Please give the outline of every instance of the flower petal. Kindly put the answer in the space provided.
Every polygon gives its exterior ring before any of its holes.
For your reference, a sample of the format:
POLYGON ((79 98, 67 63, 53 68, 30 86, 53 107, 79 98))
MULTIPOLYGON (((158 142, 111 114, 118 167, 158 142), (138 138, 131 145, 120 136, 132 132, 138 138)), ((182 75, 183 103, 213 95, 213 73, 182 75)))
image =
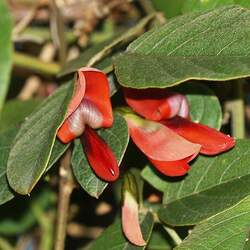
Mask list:
POLYGON ((189 157, 186 158, 182 160, 176 161, 157 161, 149 158, 149 159, 155 168, 164 175, 173 177, 182 176, 186 174, 190 168, 188 162, 192 160, 197 154, 196 155, 189 157))
POLYGON ((122 227, 124 234, 129 241, 134 244, 140 246, 144 246, 146 243, 143 237, 140 226, 139 221, 139 206, 138 202, 139 198, 139 191, 137 183, 136 178, 133 174, 134 173, 127 172, 124 176, 122 187, 122 196, 123 200, 122 213, 122 227))
POLYGON ((134 142, 140 149, 145 155, 154 160, 161 161, 177 161, 196 154, 200 151, 200 145, 192 143, 172 131, 172 130, 161 124, 156 122, 145 120, 133 114, 126 114, 125 118, 128 124, 131 136, 134 142))
POLYGON ((109 147, 103 139, 93 130, 90 127, 86 126, 83 135, 81 136, 81 140, 85 153, 90 165, 97 176, 104 180, 109 182, 114 181, 119 177, 119 170, 117 161, 113 153, 109 147))
POLYGON ((124 204, 122 207, 122 225, 123 231, 127 239, 132 243, 138 246, 142 246, 146 245, 146 243, 142 235, 140 226, 138 213, 139 213, 138 205, 136 201, 130 194, 131 193, 126 192, 124 196, 125 196, 124 200, 124 204))
POLYGON ((76 89, 71 101, 70 102, 64 122, 58 131, 57 135, 60 140, 64 143, 68 143, 83 133, 86 124, 93 128, 109 127, 113 124, 113 119, 112 108, 109 95, 109 84, 106 75, 100 71, 94 68, 86 68, 86 67, 78 70, 77 74, 76 89))
POLYGON ((215 129, 209 127, 202 124, 195 123, 187 119, 177 116, 170 120, 166 120, 162 121, 162 125, 163 124, 181 136, 194 143, 197 143, 201 145, 200 153, 208 155, 214 155, 228 150, 235 146, 235 139, 218 131, 215 129))
POLYGON ((188 117, 189 112, 188 105, 186 98, 182 95, 165 89, 148 89, 140 90, 129 88, 124 88, 124 93, 125 99, 128 104, 135 112, 148 119, 156 121, 159 121, 163 119, 167 119, 172 117, 178 114, 184 117, 188 117))
POLYGON ((84 70, 80 69, 78 75, 79 73, 79 79, 84 76, 86 83, 86 88, 84 98, 92 102, 96 107, 102 115, 103 120, 102 127, 108 127, 112 126, 113 122, 113 116, 111 103, 110 98, 110 94, 109 83, 106 75, 102 72, 95 69, 93 70, 88 68, 88 70, 84 70))

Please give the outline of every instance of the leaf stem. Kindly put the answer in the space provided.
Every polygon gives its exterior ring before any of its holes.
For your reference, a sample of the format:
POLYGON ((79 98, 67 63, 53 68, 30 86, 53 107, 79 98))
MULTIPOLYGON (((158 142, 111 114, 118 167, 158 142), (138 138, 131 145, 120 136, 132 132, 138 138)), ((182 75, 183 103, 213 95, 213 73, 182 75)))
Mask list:
POLYGON ((27 55, 23 53, 18 52, 14 52, 13 57, 13 61, 14 65, 20 67, 28 69, 35 72, 44 74, 49 75, 55 75, 60 71, 60 67, 57 63, 53 62, 44 62, 41 60, 31 56, 27 55))
POLYGON ((72 172, 71 167, 71 151, 68 149, 62 158, 60 167, 59 171, 60 177, 59 190, 57 218, 56 232, 55 249, 56 250, 64 250, 67 224, 68 213, 70 201, 70 197, 72 192, 74 188, 74 181, 72 172))
POLYGON ((169 227, 165 226, 162 227, 165 229, 165 230, 169 235, 177 246, 182 243, 182 240, 175 230, 169 227))

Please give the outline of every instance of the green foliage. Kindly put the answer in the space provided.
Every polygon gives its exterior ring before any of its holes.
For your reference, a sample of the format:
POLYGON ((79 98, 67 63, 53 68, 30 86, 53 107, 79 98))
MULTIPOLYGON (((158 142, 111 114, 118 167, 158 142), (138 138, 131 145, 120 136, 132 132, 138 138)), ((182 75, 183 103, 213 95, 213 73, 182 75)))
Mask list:
MULTIPOLYGON (((84 190, 90 195, 94 197, 98 198, 104 190, 108 184, 107 182, 101 180, 96 176, 88 162, 84 153, 80 140, 76 140, 74 148, 72 158, 72 162, 73 172, 77 180, 84 190)), ((119 114, 115 114, 114 124, 111 128, 107 129, 101 129, 98 131, 99 135, 103 138, 110 147, 111 148, 119 163, 121 163, 123 157, 128 144, 129 137, 127 125, 124 119, 119 114)))
POLYGON ((9 152, 11 148, 11 146, 18 130, 19 129, 12 129, 8 130, 4 133, 1 133, 0 136, 0 205, 1 205, 10 200, 14 197, 14 193, 13 192, 10 188, 7 181, 6 173, 6 169, 9 152))
POLYGON ((176 1, 170 0, 152 0, 154 7, 155 5, 156 10, 163 12, 167 18, 170 18, 181 14, 181 9, 184 2, 189 0, 174 0, 176 1))
POLYGON ((159 211, 159 216, 161 220, 167 223, 175 225, 186 225, 195 224, 235 204, 245 197, 250 194, 250 169, 248 168, 250 153, 249 154, 250 140, 237 140, 237 144, 234 149, 226 153, 213 157, 199 156, 192 165, 188 175, 181 180, 173 180, 156 174, 151 168, 147 167, 142 171, 143 178, 156 188, 164 193, 163 207, 159 211))
POLYGON ((41 102, 41 100, 37 99, 31 99, 26 101, 16 100, 17 99, 6 102, 5 104, 0 115, 0 133, 10 128, 10 127, 14 127, 22 123, 24 120, 41 102))
MULTIPOLYGON (((152 29, 140 36, 154 19, 156 24, 160 19, 156 13, 152 13, 138 21, 137 25, 118 33, 111 39, 100 43, 93 42, 93 46, 83 52, 76 60, 66 62, 58 76, 65 76, 75 72, 81 67, 93 65, 110 75, 111 96, 118 92, 112 99, 113 107, 124 105, 121 86, 143 89, 152 87, 157 88, 173 87, 172 90, 186 95, 190 109, 190 118, 194 121, 219 129, 222 123, 222 112, 218 97, 201 81, 223 81, 250 77, 250 10, 229 4, 237 4, 249 8, 249 0, 213 0, 162 1, 152 0, 155 6, 166 13, 168 17, 185 14, 168 20, 165 25, 152 29), (132 41, 125 52, 119 52, 132 41)), ((135 146, 131 142, 129 150, 123 158, 129 142, 129 133, 126 120, 115 112, 113 127, 106 129, 99 129, 98 134, 109 144, 120 165, 124 157, 125 173, 132 169, 138 188, 138 197, 141 210, 140 219, 143 236, 147 243, 146 247, 138 247, 129 243, 122 232, 121 219, 117 219, 94 241, 89 246, 91 250, 106 249, 147 249, 151 250, 172 249, 180 240, 173 230, 163 231, 162 223, 175 226, 186 226, 178 230, 184 239, 191 224, 194 228, 184 241, 174 249, 249 249, 249 242, 245 242, 249 235, 250 215, 250 170, 249 166, 250 152, 250 139, 237 140, 237 146, 228 152, 213 157, 199 156, 191 162, 191 169, 186 176, 176 178, 163 176, 147 164, 141 173, 140 166, 145 166, 147 158, 143 154, 139 155, 135 146), (163 194, 163 196, 148 187, 144 188, 144 180, 163 194), (154 227, 155 222, 159 223, 154 227)), ((87 194, 98 199, 109 184, 96 176, 89 164, 79 139, 75 140, 73 145, 61 143, 56 137, 57 132, 63 121, 73 92, 73 84, 68 84, 63 86, 38 106, 40 100, 18 101, 8 101, 3 107, 0 119, 0 206, 16 196, 15 192, 22 194, 29 194, 42 176, 53 166, 58 164, 59 159, 67 149, 72 150, 71 166, 76 180, 87 194)), ((51 213, 42 214, 50 205, 55 206, 54 191, 43 189, 30 198, 18 197, 13 201, 4 205, 0 211, 3 217, 0 221, 0 234, 11 236, 27 233, 38 221, 42 239, 45 225, 42 217, 53 214, 54 208, 51 213), (14 216, 4 216, 16 203, 21 210, 14 211, 14 216)), ((4 2, 0 3, 2 31, 0 38, 0 109, 7 93, 11 64, 11 24, 10 17, 4 2)), ((111 184, 116 194, 114 208, 120 203, 121 184, 111 184)), ((58 63, 47 64, 39 61, 39 66, 29 68, 37 70, 54 65, 58 68, 58 63)), ((142 4, 147 4, 147 1, 139 1, 135 8, 142 4)), ((68 217, 66 208, 62 216, 68 217)), ((88 222, 93 222, 93 218, 88 218, 88 222)), ((52 235, 52 225, 49 233, 52 235)), ((107 202, 114 199, 109 197, 107 202)))
POLYGON ((26 199, 24 198, 15 200, 15 202, 11 202, 5 205, 0 208, 0 212, 2 217, 0 221, 0 235, 19 235, 26 232, 33 226, 34 226, 37 221, 42 220, 42 218, 37 218, 36 211, 37 213, 38 208, 43 211, 49 208, 53 204, 55 203, 55 195, 51 190, 46 187, 38 191, 32 198, 26 199), (12 213, 13 208, 14 204, 16 205, 15 212, 16 213, 12 213))
MULTIPOLYGON (((132 244, 127 241, 122 232, 121 223, 120 219, 117 219, 114 223, 105 230, 99 238, 95 241, 94 242, 89 249, 90 250, 98 250, 109 249, 124 250, 128 250, 145 249, 145 247, 139 247, 132 244)), ((149 241, 153 226, 154 225, 153 216, 149 211, 146 215, 142 215, 140 218, 141 223, 140 223, 143 236, 143 237, 147 243, 149 241)))
POLYGON ((191 12, 200 11, 204 11, 209 9, 213 9, 224 6, 236 4, 246 8, 250 8, 250 2, 247 0, 194 0, 174 0, 176 1, 170 0, 152 0, 153 3, 156 9, 163 12, 167 18, 169 18, 187 13, 191 12))
POLYGON ((187 1, 183 1, 182 10, 181 12, 184 13, 198 11, 204 11, 210 9, 214 9, 223 6, 236 4, 246 8, 250 8, 250 2, 247 0, 208 0, 204 1, 200 0, 185 0, 187 1))
POLYGON ((187 14, 171 20, 161 27, 151 30, 147 32, 131 43, 126 52, 119 56, 115 60, 115 72, 119 82, 123 86, 142 89, 152 87, 161 88, 170 87, 192 79, 219 81, 223 81, 231 79, 243 78, 250 75, 249 50, 248 41, 250 41, 250 11, 236 6, 229 6, 206 12, 202 12, 187 14))
POLYGON ((168 238, 166 233, 161 226, 161 225, 157 224, 159 225, 155 225, 155 226, 152 233, 150 240, 147 246, 147 249, 150 250, 168 250, 172 249, 170 243, 168 242, 172 240, 168 238))
POLYGON ((12 42, 11 38, 12 26, 12 22, 10 13, 8 9, 7 4, 5 0, 1 0, 3 1, 0 1, 0 11, 1 15, 0 18, 0 25, 1 29, 0 34, 0 111, 1 111, 5 98, 7 94, 9 83, 10 75, 12 64, 12 42))
POLYGON ((197 225, 190 235, 182 244, 175 248, 177 250, 188 250, 190 249, 195 250, 218 249, 249 249, 243 247, 247 245, 249 231, 250 221, 250 198, 249 196, 234 206, 208 219, 197 225))
POLYGON ((13 146, 11 149, 8 161, 7 170, 7 175, 10 186, 17 192, 21 194, 29 194, 42 175, 45 171, 48 164, 52 149, 54 144, 57 131, 63 121, 69 101, 72 95, 73 84, 68 84, 59 89, 54 94, 44 101, 41 105, 22 125, 18 133, 13 146))

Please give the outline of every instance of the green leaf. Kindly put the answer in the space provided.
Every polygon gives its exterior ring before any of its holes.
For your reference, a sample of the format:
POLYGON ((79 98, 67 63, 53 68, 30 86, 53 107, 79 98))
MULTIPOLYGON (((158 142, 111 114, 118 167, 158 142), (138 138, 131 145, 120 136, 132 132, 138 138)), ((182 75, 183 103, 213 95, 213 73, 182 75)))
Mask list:
POLYGON ((222 112, 219 100, 215 95, 212 90, 207 87, 206 85, 192 82, 188 82, 187 84, 178 86, 176 89, 178 92, 183 93, 186 97, 188 101, 190 110, 190 117, 192 121, 201 123, 213 128, 220 129, 222 121, 222 112))
POLYGON ((53 146, 50 158, 49 157, 49 161, 48 164, 46 168, 46 172, 55 164, 68 148, 69 148, 70 144, 71 143, 65 144, 61 142, 59 141, 61 140, 56 139, 53 146))
POLYGON ((37 99, 31 99, 26 101, 16 100, 17 99, 6 102, 3 108, 0 117, 0 133, 4 131, 4 130, 8 130, 10 127, 14 127, 20 123, 24 121, 25 117, 27 117, 37 106, 37 105, 41 103, 41 100, 37 99))
POLYGON ((207 1, 201 0, 188 0, 183 2, 181 9, 181 12, 184 13, 198 11, 202 11, 210 9, 212 9, 228 5, 236 4, 241 5, 241 6, 246 8, 250 8, 250 1, 246 0, 205 0, 207 1))
MULTIPOLYGON (((1 205, 14 198, 15 194, 14 193, 9 186, 6 175, 7 163, 8 158, 10 149, 18 130, 17 128, 13 128, 8 130, 1 134, 0 135, 0 191, 0 205, 1 205)), ((59 141, 60 140, 56 140, 52 150, 51 156, 48 163, 46 170, 46 172, 53 166, 62 155, 68 148, 71 144, 64 144, 59 141)))
MULTIPOLYGON (((181 9, 184 1, 182 0, 174 0, 176 1, 170 0, 152 0, 153 4, 157 10, 163 12, 167 18, 170 18, 181 14, 181 9)), ((184 0, 187 1, 189 0, 184 0)))
POLYGON ((210 11, 188 14, 172 19, 160 28, 151 30, 140 37, 130 44, 126 52, 119 56, 115 60, 115 71, 117 78, 121 85, 140 89, 154 87, 161 88, 170 87, 192 79, 201 80, 222 81, 246 77, 250 75, 250 48, 248 44, 250 41, 250 11, 238 6, 229 6, 210 11))
POLYGON ((169 250, 173 248, 169 242, 171 242, 171 238, 167 235, 165 230, 162 228, 160 224, 156 224, 154 228, 149 242, 147 246, 147 250, 169 250))
POLYGON ((156 188, 164 193, 163 206, 159 211, 159 216, 161 220, 169 224, 176 225, 188 225, 195 224, 235 204, 245 197, 250 194, 250 171, 249 167, 250 151, 250 140, 237 140, 237 144, 235 148, 228 152, 217 156, 211 157, 199 156, 191 166, 191 169, 186 177, 182 178, 168 178, 161 175, 156 172, 151 168, 147 167, 143 170, 142 175, 144 179, 156 188))
POLYGON ((18 130, 19 129, 12 129, 8 130, 4 133, 1 133, 0 136, 0 205, 1 205, 12 199, 14 197, 14 193, 13 192, 10 188, 7 180, 6 173, 6 169, 8 157, 11 146, 12 143, 15 137, 18 130))
POLYGON ((192 232, 182 244, 175 248, 177 250, 190 250, 188 249, 196 250, 219 249, 243 249, 246 243, 250 225, 250 198, 249 196, 234 206, 204 221, 200 224, 196 226, 192 232))
MULTIPOLYGON (((104 190, 108 184, 107 182, 101 180, 95 175, 90 166, 83 151, 82 145, 79 140, 76 140, 74 150, 73 149, 72 162, 73 172, 77 180, 84 190, 89 194, 94 197, 98 198, 104 190)), ((99 129, 98 133, 107 143, 110 147, 115 155, 120 164, 125 152, 127 147, 129 138, 127 125, 125 120, 119 114, 115 114, 114 124, 111 128, 107 129, 99 129)))
POLYGON ((1 110, 8 90, 10 74, 11 69, 12 65, 12 42, 11 38, 12 26, 12 22, 10 13, 7 6, 6 1, 2 0, 4 1, 0 1, 0 11, 1 15, 0 20, 0 25, 1 29, 0 34, 0 110, 1 110))
MULTIPOLYGON (((145 247, 139 247, 129 243, 123 235, 120 218, 119 220, 118 218, 114 223, 105 230, 98 239, 94 241, 94 242, 89 249, 90 250, 100 250, 107 249, 122 250, 126 250, 145 249, 145 247)), ((154 223, 153 219, 153 215, 149 212, 144 216, 140 216, 141 226, 143 237, 144 238, 146 242, 148 242, 151 234, 154 223)))
POLYGON ((155 16, 155 13, 147 16, 142 19, 133 27, 124 32, 119 33, 115 36, 108 40, 96 45, 96 46, 90 48, 84 52, 77 58, 67 63, 60 73, 59 75, 62 76, 76 71, 80 68, 85 66, 94 65, 107 73, 111 72, 113 69, 111 57, 108 57, 115 48, 119 48, 127 44, 137 37, 141 33, 143 32, 145 27, 155 16))
MULTIPOLYGON (((171 176, 170 178, 164 176, 157 172, 152 165, 146 165, 146 167, 142 170, 141 175, 145 181, 146 181, 152 186, 156 189, 161 192, 163 192, 168 188, 170 184, 168 183, 172 180, 171 176)), ((174 178, 173 180, 175 180, 174 178)))
POLYGON ((66 113, 67 107, 72 95, 73 88, 73 84, 66 84, 55 92, 55 93, 43 102, 37 109, 22 125, 18 133, 10 153, 7 166, 7 175, 10 186, 17 192, 21 194, 29 194, 42 175, 45 171, 48 164, 52 149, 55 141, 57 130, 62 123, 66 113))

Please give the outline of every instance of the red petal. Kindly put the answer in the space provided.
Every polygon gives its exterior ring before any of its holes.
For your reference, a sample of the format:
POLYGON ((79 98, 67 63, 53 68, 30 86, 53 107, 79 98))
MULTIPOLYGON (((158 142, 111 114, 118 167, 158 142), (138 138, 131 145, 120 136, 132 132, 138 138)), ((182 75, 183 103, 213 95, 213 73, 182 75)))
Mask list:
MULTIPOLYGON (((66 117, 67 118, 75 111, 80 104, 83 99, 85 94, 86 82, 85 77, 80 77, 79 72, 78 70, 78 74, 77 79, 75 82, 76 86, 75 87, 75 92, 69 104, 66 117)), ((83 68, 81 69, 84 73, 84 71, 88 69, 89 68, 83 68)))
POLYGON ((79 80, 81 78, 85 78, 86 82, 86 88, 84 98, 85 100, 85 98, 91 101, 97 108, 101 113, 103 117, 103 122, 102 127, 108 127, 112 126, 113 122, 113 117, 112 108, 111 104, 110 97, 109 83, 106 75, 100 71, 87 68, 88 69, 87 71, 84 67, 83 69, 85 70, 80 69, 78 72, 79 76, 79 80))
POLYGON ((132 243, 138 246, 142 246, 146 245, 146 243, 142 235, 140 226, 138 213, 139 213, 138 205, 134 199, 133 197, 129 196, 131 194, 125 194, 125 197, 124 204, 122 207, 122 225, 123 231, 127 239, 132 243))
POLYGON ((182 118, 177 116, 170 120, 161 121, 162 123, 172 130, 188 140, 192 142, 197 143, 201 145, 201 153, 208 155, 212 155, 220 153, 228 150, 235 146, 235 139, 218 131, 217 130, 201 124, 195 123, 187 119, 182 118))
POLYGON ((196 155, 193 156, 189 157, 188 157, 182 160, 176 161, 166 162, 168 161, 157 161, 149 158, 149 159, 156 169, 166 176, 176 177, 178 176, 182 176, 186 174, 190 168, 190 167, 188 164, 188 162, 192 160, 196 155))
POLYGON ((75 92, 69 104, 65 120, 63 124, 59 129, 57 135, 60 140, 64 143, 68 143, 80 134, 76 132, 83 131, 84 127, 83 121, 89 118, 94 119, 100 111, 102 122, 101 127, 109 127, 113 124, 113 119, 112 108, 109 95, 109 85, 108 80, 105 74, 98 70, 94 68, 82 68, 78 70, 78 79, 77 77, 75 92), (90 105, 87 105, 86 108, 72 118, 71 122, 69 122, 70 116, 75 114, 80 105, 83 104, 83 100, 91 105, 93 112, 95 109, 99 112, 88 114, 88 117, 83 117, 78 120, 79 116, 86 115, 84 112, 91 112, 90 105), (71 124, 76 122, 75 127, 71 124), (89 108, 87 111, 87 106, 89 108))
POLYGON ((167 119, 172 117, 178 114, 185 117, 188 117, 188 112, 189 112, 187 100, 183 95, 176 93, 170 91, 165 89, 148 89, 140 90, 129 88, 124 88, 124 93, 125 99, 128 104, 135 112, 148 119, 156 121, 159 121, 163 119, 167 119))
POLYGON ((134 142, 140 149, 145 155, 152 159, 160 161, 177 161, 198 153, 200 149, 200 145, 192 143, 186 140, 166 127, 159 123, 150 121, 144 120, 134 115, 126 115, 125 117, 129 126, 130 134, 134 142))
POLYGON ((111 181, 115 181, 119 176, 119 170, 117 161, 113 153, 104 140, 100 137, 98 135, 96 132, 87 126, 86 125, 84 133, 81 137, 81 141, 86 155, 90 165, 97 176, 104 180, 109 182, 111 181))
POLYGON ((75 132, 71 131, 70 127, 71 127, 68 119, 66 119, 66 120, 59 129, 57 133, 57 137, 64 143, 68 143, 74 139, 76 138, 75 132))

